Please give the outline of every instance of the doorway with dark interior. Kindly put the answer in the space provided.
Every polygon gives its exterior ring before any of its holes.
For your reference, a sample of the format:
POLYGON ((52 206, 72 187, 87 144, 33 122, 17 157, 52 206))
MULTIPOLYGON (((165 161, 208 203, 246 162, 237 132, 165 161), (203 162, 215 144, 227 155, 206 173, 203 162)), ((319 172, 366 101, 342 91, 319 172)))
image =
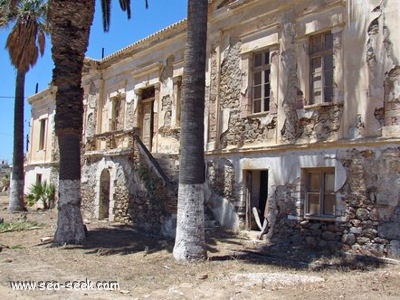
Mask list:
POLYGON ((110 218, 109 217, 110 195, 110 174, 109 170, 105 169, 104 169, 101 174, 100 179, 100 187, 99 216, 98 215, 99 220, 106 219, 110 218))
POLYGON ((253 213, 253 207, 257 210, 259 216, 262 224, 264 217, 264 213, 267 201, 268 195, 268 172, 267 168, 262 170, 245 170, 245 186, 246 194, 245 192, 246 214, 246 230, 260 230, 253 213))

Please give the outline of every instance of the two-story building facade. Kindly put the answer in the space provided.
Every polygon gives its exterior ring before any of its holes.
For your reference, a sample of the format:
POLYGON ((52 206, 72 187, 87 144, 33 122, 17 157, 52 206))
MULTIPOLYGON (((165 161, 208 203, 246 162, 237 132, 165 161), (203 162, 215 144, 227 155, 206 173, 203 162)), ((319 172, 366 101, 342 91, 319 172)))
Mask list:
POLYGON ((58 185, 58 163, 59 159, 57 139, 54 133, 55 99, 55 88, 49 88, 28 98, 28 101, 31 106, 31 117, 29 129, 29 135, 27 151, 25 162, 25 178, 24 193, 28 194, 32 186, 37 183, 42 183, 46 182, 58 185))
MULTIPOLYGON (((399 26, 400 4, 396 1, 295 0, 291 1, 253 0, 210 1, 207 49, 205 136, 205 157, 207 170, 206 193, 206 208, 222 226, 233 231, 256 229, 253 207, 266 217, 271 227, 267 237, 272 240, 306 244, 311 247, 327 248, 381 255, 400 256, 400 37, 394 33, 399 26)), ((176 205, 176 174, 179 164, 180 103, 186 23, 182 20, 101 60, 87 59, 83 76, 84 98, 85 104, 83 142, 82 198, 85 216, 131 222, 146 229, 155 229, 172 235, 176 205)))

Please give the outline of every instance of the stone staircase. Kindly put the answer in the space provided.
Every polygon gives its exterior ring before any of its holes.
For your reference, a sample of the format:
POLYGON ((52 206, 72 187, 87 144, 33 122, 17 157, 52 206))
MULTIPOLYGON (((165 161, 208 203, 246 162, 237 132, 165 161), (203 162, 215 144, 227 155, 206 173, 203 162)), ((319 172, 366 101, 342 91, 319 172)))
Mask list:
MULTIPOLYGON (((166 185, 168 190, 167 197, 173 197, 177 198, 178 185, 179 181, 179 154, 151 153, 150 153, 138 137, 137 137, 141 151, 147 158, 147 163, 149 167, 155 170, 159 177, 163 180, 166 185)), ((205 230, 210 231, 214 230, 220 227, 219 223, 214 217, 211 209, 205 206, 205 230)), ((177 211, 171 207, 170 211, 173 210, 177 211)))
MULTIPOLYGON (((178 187, 179 179, 179 155, 175 154, 166 154, 156 153, 152 155, 156 160, 163 171, 176 188, 178 187)), ((220 227, 219 221, 215 220, 212 210, 205 205, 205 230, 210 231, 214 230, 220 227)))
POLYGON ((153 156, 167 177, 169 178, 170 182, 173 182, 178 183, 179 171, 179 158, 178 154, 170 154, 156 153, 152 153, 153 156))

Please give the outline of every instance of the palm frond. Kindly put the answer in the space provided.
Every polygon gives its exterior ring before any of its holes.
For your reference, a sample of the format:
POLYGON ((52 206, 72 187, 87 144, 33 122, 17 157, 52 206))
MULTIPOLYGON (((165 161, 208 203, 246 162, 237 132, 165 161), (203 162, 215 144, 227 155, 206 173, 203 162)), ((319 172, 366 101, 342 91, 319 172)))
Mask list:
POLYGON ((131 17, 130 0, 119 0, 120 6, 122 10, 127 12, 127 16, 129 20, 131 17))
POLYGON ((6 47, 8 50, 12 64, 19 70, 27 72, 32 67, 36 64, 39 54, 43 55, 45 48, 45 31, 47 27, 46 23, 47 11, 47 5, 45 1, 41 0, 37 0, 35 1, 17 1, 17 3, 14 10, 17 16, 16 22, 9 35, 6 42, 6 47))
MULTIPOLYGON (((111 0, 102 0, 101 5, 102 9, 103 25, 103 31, 108 32, 110 28, 110 24, 111 4, 111 0)), ((129 0, 119 0, 119 3, 122 10, 127 12, 127 16, 129 20, 131 17, 131 1, 129 0)), ((146 9, 149 7, 148 0, 145 0, 145 5, 146 9)))
POLYGON ((102 8, 103 26, 103 30, 106 32, 108 32, 110 27, 110 23, 111 5, 111 0, 102 0, 101 3, 102 8))
POLYGON ((44 54, 45 48, 45 35, 43 31, 41 30, 38 35, 38 40, 39 48, 41 56, 45 55, 44 54))

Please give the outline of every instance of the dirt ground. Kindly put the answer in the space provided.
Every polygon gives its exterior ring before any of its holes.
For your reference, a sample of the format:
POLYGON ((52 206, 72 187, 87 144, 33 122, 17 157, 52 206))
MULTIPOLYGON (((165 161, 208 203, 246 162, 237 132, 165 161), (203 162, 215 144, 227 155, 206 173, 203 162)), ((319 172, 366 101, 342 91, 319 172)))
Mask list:
POLYGON ((30 211, 26 214, 18 214, 10 215, 7 211, 7 197, 0 195, 0 216, 6 222, 18 220, 36 222, 41 225, 29 230, 0 233, 0 299, 183 299, 396 299, 400 299, 400 261, 386 261, 370 258, 354 256, 331 256, 320 253, 305 254, 304 250, 294 247, 271 245, 257 241, 246 234, 234 237, 229 234, 215 231, 207 232, 208 260, 201 263, 183 265, 175 262, 172 256, 173 241, 160 237, 143 235, 127 226, 102 222, 90 222, 87 226, 89 231, 87 240, 83 246, 53 247, 50 240, 41 242, 41 238, 53 236, 56 226, 56 210, 42 211, 30 211), (34 281, 37 285, 35 290, 12 290, 10 281, 34 281), (98 281, 103 285, 96 288, 98 281))

